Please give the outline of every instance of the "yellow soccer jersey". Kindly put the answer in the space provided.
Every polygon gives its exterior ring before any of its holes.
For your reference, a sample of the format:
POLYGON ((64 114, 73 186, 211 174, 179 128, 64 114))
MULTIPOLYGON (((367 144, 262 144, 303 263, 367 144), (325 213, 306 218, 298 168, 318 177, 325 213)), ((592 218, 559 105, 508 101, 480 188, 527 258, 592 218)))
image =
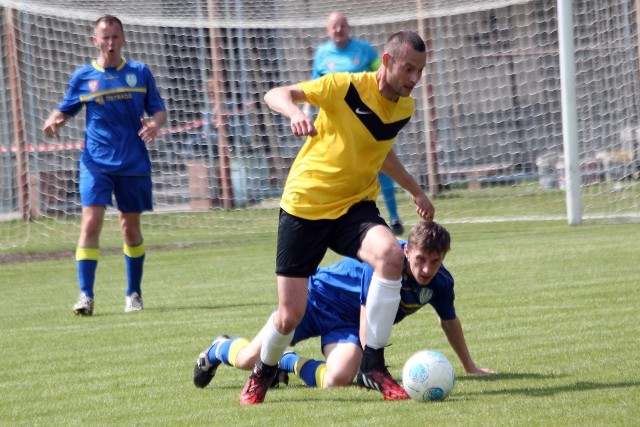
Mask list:
POLYGON ((281 201, 281 208, 292 215, 307 219, 335 219, 346 213, 351 206, 358 202, 366 200, 376 200, 379 190, 377 175, 398 133, 409 120, 414 110, 414 101, 412 97, 401 97, 396 103, 384 98, 379 91, 375 72, 357 73, 331 73, 317 79, 299 83, 310 103, 321 108, 315 123, 318 134, 313 137, 308 137, 291 167, 281 201))

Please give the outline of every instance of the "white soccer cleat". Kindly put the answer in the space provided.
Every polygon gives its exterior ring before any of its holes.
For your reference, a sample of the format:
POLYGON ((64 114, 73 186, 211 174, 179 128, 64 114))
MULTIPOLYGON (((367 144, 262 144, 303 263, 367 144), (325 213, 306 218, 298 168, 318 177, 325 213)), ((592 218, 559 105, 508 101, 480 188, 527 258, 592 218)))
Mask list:
POLYGON ((143 302, 141 297, 138 293, 134 292, 126 297, 125 312, 134 312, 143 310, 143 302))
POLYGON ((73 311, 76 315, 85 316, 91 316, 93 311, 94 303, 94 299, 90 297, 83 293, 80 293, 78 300, 73 307, 73 311))

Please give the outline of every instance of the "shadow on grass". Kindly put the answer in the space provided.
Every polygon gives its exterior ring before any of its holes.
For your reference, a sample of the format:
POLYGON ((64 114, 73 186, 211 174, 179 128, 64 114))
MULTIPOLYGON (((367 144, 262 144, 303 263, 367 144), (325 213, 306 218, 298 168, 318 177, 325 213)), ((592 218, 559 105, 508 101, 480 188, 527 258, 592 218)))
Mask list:
MULTIPOLYGON (((95 318, 129 316, 133 318, 140 316, 144 316, 144 313, 161 313, 194 311, 205 310, 209 311, 214 310, 223 310, 237 308, 249 308, 254 309, 257 307, 270 307, 274 309, 277 307, 277 302, 271 302, 267 303, 263 302, 258 303, 252 302, 251 303, 237 304, 203 305, 185 305, 181 306, 171 305, 160 306, 156 305, 145 305, 143 310, 141 312, 131 313, 125 313, 124 310, 112 311, 99 311, 99 309, 95 310, 91 317, 95 318)), ((68 310, 72 317, 81 318, 86 316, 74 316, 70 309, 68 310)))
MULTIPOLYGON (((471 392, 456 392, 446 400, 450 402, 475 396, 525 395, 531 397, 547 397, 562 393, 581 391, 599 390, 640 387, 640 382, 636 381, 612 383, 602 383, 583 381, 570 384, 545 387, 546 386, 495 390, 471 392)), ((371 399, 379 396, 382 402, 382 397, 376 392, 368 390, 362 390, 362 396, 356 397, 350 394, 346 396, 326 393, 318 389, 314 395, 305 394, 301 395, 290 394, 296 389, 309 390, 305 385, 290 385, 283 389, 272 389, 267 393, 273 403, 284 401, 290 404, 296 402, 301 403, 323 401, 359 403, 371 403, 371 399), (286 393, 286 399, 281 393, 286 393)), ((510 378, 545 378, 543 375, 516 374, 510 378)), ((216 388, 220 390, 230 390, 237 389, 239 394, 243 385, 232 386, 224 385, 216 388)))
POLYGON ((177 306, 177 305, 149 307, 145 306, 144 311, 151 311, 166 312, 190 310, 211 310, 222 309, 245 308, 252 308, 265 306, 268 307, 277 308, 277 300, 266 302, 253 302, 238 304, 205 305, 177 306))
MULTIPOLYGON (((497 390, 488 390, 472 392, 462 392, 455 390, 453 396, 448 397, 447 401, 454 401, 474 396, 522 395, 536 397, 546 397, 561 393, 582 391, 616 389, 640 387, 640 381, 634 381, 610 383, 603 383, 584 381, 580 381, 570 384, 551 386, 535 386, 509 389, 505 388, 497 390)), ((344 396, 326 393, 320 389, 316 391, 317 395, 311 396, 307 394, 303 396, 293 395, 288 393, 297 390, 310 390, 305 384, 290 384, 286 386, 269 390, 268 395, 275 396, 282 392, 287 393, 287 402, 305 402, 323 400, 323 401, 348 402, 356 403, 352 395, 344 396)), ((492 382, 497 381, 528 379, 558 379, 559 375, 547 375, 531 373, 509 373, 487 376, 466 376, 460 378, 466 380, 475 380, 492 382)), ((378 393, 371 390, 358 390, 363 392, 361 403, 371 403, 371 397, 378 397, 378 393)), ((226 384, 221 386, 211 387, 220 390, 230 390, 237 389, 239 394, 243 384, 233 385, 226 384)), ((354 390, 359 388, 353 384, 354 390)), ((246 370, 247 378, 250 372, 246 370)))
MULTIPOLYGON (((544 386, 545 385, 516 388, 505 388, 497 390, 491 390, 472 392, 462 392, 459 396, 490 395, 523 395, 533 397, 544 397, 551 396, 562 393, 587 391, 594 390, 603 390, 614 389, 633 388, 640 387, 640 381, 625 381, 606 383, 586 381, 580 381, 569 384, 544 386)), ((557 378, 556 375, 551 377, 557 378)))
POLYGON ((456 381, 468 381, 491 382, 502 381, 507 380, 534 379, 538 379, 559 378, 559 376, 554 374, 521 373, 499 373, 492 375, 466 375, 456 376, 456 381))

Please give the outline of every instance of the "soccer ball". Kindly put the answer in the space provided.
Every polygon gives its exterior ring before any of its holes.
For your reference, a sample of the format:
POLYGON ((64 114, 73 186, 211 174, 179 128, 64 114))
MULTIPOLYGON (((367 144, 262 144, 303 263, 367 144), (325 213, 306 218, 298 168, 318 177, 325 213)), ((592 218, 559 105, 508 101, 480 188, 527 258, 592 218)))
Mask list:
POLYGON ((423 350, 410 357, 405 364, 403 370, 403 387, 412 399, 423 402, 432 401, 440 401, 446 399, 454 387, 455 377, 455 372, 453 367, 446 357, 439 352, 428 350, 423 350))

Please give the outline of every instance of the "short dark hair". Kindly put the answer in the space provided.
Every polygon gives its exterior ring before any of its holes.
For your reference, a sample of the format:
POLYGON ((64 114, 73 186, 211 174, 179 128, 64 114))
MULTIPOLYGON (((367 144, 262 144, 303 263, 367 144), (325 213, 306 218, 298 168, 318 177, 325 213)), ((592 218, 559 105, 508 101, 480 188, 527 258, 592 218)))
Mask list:
POLYGON ((435 252, 441 255, 445 255, 450 251, 451 238, 449 232, 442 226, 432 221, 420 221, 411 228, 408 237, 408 247, 420 250, 424 252, 435 252))
POLYGON ((114 23, 120 26, 121 30, 124 32, 123 24, 122 23, 120 19, 112 15, 104 15, 96 20, 94 27, 94 28, 98 26, 99 24, 103 22, 107 24, 114 24, 114 23))
POLYGON ((397 56, 404 45, 409 45, 414 50, 418 52, 426 52, 426 46, 423 40, 417 33, 409 31, 399 31, 390 36, 385 45, 385 51, 389 53, 392 56, 397 56))

